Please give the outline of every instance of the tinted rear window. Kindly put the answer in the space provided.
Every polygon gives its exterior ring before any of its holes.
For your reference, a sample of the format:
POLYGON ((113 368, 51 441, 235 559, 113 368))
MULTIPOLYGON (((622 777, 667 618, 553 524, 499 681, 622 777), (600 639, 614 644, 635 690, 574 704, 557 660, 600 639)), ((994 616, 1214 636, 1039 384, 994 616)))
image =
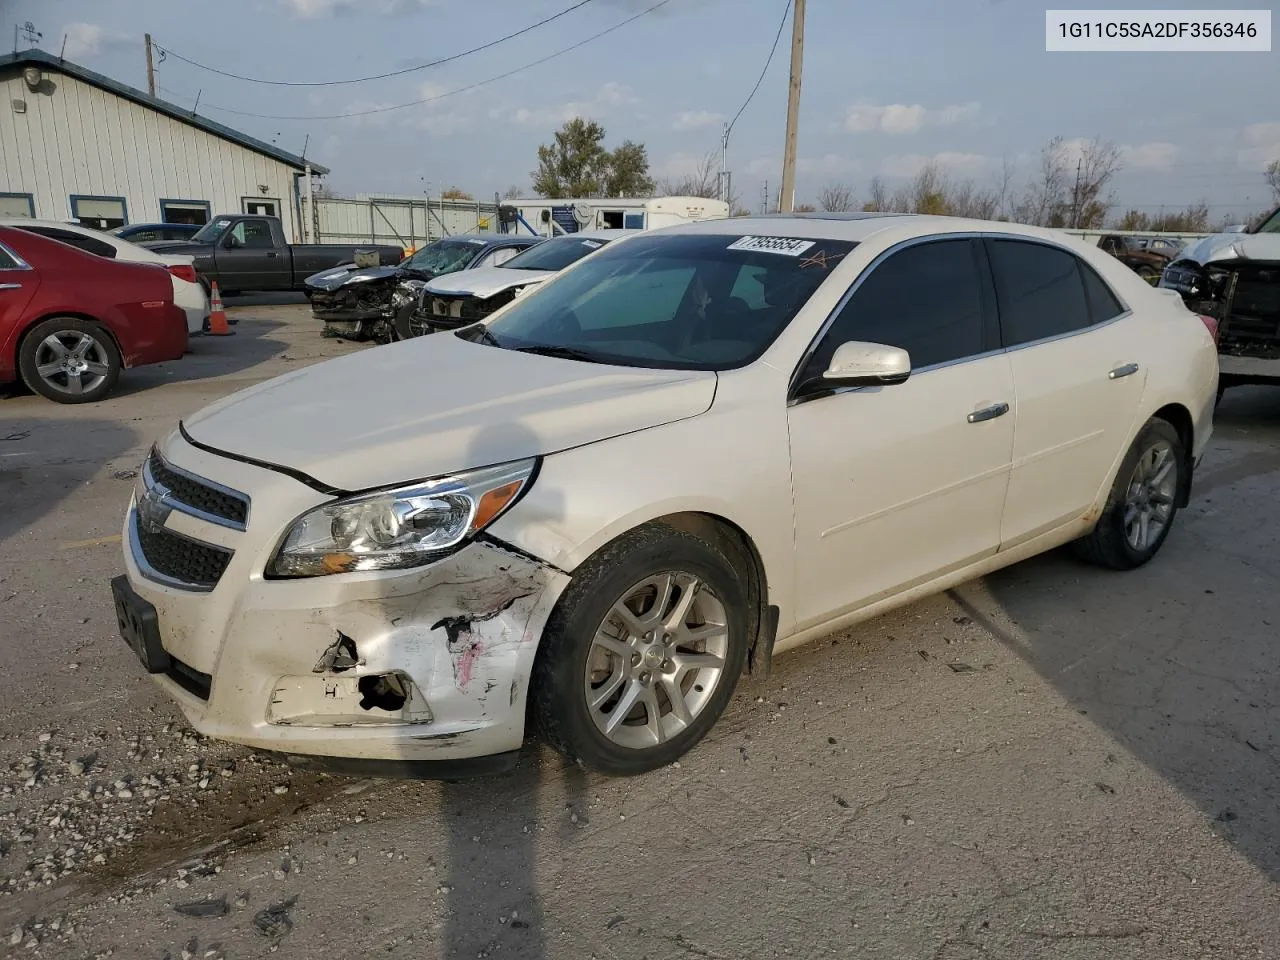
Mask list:
POLYGON ((1013 346, 1064 334, 1088 327, 1092 320, 1076 257, 1067 251, 1039 243, 1009 240, 994 240, 989 242, 990 259, 996 286, 1004 345, 1013 346))

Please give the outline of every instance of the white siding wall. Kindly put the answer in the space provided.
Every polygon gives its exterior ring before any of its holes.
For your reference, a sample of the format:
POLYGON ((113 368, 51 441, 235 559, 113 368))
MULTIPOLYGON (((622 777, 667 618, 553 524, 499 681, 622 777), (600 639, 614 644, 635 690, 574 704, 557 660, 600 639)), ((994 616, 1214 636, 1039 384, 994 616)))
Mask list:
POLYGON ((33 193, 37 218, 70 219, 70 195, 122 196, 126 199, 128 218, 132 223, 161 221, 159 200, 208 200, 212 215, 241 212, 241 197, 276 198, 286 234, 296 242, 297 228, 294 201, 294 171, 285 164, 49 68, 41 68, 55 88, 52 93, 29 91, 19 74, 0 82, 0 192, 33 193), (26 113, 16 113, 11 105, 14 99, 26 100, 26 113), (260 183, 268 186, 265 196, 259 189, 260 183))

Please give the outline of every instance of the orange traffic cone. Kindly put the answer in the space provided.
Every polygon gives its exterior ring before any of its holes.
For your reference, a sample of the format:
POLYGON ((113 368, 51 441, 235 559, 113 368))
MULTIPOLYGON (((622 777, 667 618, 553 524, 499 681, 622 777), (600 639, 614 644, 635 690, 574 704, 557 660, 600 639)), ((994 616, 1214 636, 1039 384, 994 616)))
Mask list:
POLYGON ((212 287, 210 301, 211 310, 210 314, 208 335, 215 336, 223 336, 234 335, 235 331, 230 329, 220 295, 218 284, 214 280, 212 287))

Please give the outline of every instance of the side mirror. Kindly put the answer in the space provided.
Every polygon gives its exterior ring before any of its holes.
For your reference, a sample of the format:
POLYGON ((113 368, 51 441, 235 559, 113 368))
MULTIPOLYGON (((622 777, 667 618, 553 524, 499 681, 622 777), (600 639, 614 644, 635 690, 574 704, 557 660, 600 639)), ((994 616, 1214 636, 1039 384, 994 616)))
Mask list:
POLYGON ((900 348, 882 344, 854 341, 849 341, 837 347, 826 370, 814 385, 829 389, 845 386, 881 386, 901 383, 907 380, 911 371, 911 360, 908 352, 900 348))

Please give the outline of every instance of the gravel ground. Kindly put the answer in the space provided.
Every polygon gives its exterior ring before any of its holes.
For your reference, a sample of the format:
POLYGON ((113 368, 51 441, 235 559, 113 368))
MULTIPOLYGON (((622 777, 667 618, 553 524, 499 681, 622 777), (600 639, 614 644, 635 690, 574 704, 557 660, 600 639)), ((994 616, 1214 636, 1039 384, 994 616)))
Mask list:
POLYGON ((127 372, 120 395, 89 408, 64 408, 24 394, 0 399, 0 865, 0 948, 15 957, 296 958, 406 957, 651 958, 869 957, 874 958, 1280 958, 1280 645, 1280 548, 1280 389, 1229 392, 1194 499, 1156 562, 1127 576, 1099 572, 1053 553, 781 657, 769 682, 746 680, 709 740, 679 763, 645 778, 618 781, 591 776, 532 746, 511 776, 453 783, 359 780, 303 772, 192 733, 116 636, 106 581, 119 570, 118 525, 145 449, 182 414, 266 377, 363 347, 321 337, 303 304, 282 297, 235 301, 236 337, 198 340, 182 362, 127 372))

